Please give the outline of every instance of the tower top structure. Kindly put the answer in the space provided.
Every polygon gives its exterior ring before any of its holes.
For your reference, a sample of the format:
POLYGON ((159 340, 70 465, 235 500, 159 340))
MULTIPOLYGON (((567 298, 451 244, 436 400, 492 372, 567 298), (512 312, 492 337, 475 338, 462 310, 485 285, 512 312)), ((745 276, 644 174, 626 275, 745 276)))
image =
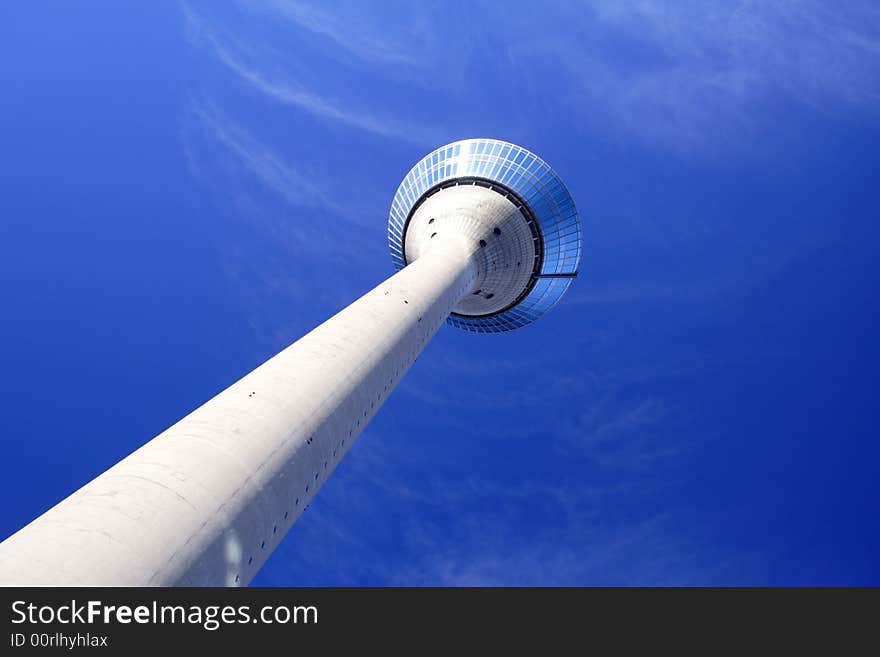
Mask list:
POLYGON ((426 251, 432 240, 442 238, 452 232, 463 238, 476 241, 480 244, 478 282, 473 292, 458 303, 446 321, 452 325, 472 332, 489 333, 512 330, 533 322, 551 310, 564 294, 577 273, 581 250, 580 222, 573 199, 559 176, 545 161, 525 148, 501 140, 477 138, 454 142, 438 148, 420 160, 402 180, 392 202, 388 225, 389 245, 395 268, 401 270, 426 251))

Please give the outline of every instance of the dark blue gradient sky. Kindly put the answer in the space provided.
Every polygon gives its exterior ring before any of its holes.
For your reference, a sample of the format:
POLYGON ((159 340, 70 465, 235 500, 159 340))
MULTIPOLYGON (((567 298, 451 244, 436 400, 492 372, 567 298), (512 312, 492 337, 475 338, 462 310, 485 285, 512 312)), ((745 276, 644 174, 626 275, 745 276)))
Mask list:
POLYGON ((0 535, 8 535, 392 273, 385 235, 388 207, 399 180, 422 155, 445 142, 482 135, 516 142, 543 156, 564 178, 582 214, 585 247, 580 276, 556 311, 530 327, 506 335, 476 336, 444 327, 253 583, 263 585, 590 584, 880 584, 877 386, 880 87, 880 10, 871 2, 683 2, 490 3, 486 2, 344 4, 242 1, 226 3, 17 3, 3 8, 0 47, 0 245, 2 408, 0 535))

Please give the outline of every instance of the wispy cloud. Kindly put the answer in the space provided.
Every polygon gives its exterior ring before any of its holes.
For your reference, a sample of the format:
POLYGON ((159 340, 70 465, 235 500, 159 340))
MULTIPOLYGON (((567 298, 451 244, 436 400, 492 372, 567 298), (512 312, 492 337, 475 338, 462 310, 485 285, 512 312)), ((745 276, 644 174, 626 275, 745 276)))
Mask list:
POLYGON ((617 471, 644 472, 654 469, 663 461, 674 457, 680 458, 688 446, 682 437, 670 443, 668 437, 677 433, 676 428, 681 425, 682 410, 662 397, 640 397, 628 402, 618 399, 616 395, 608 395, 561 422, 555 428, 559 439, 557 443, 560 453, 584 455, 602 467, 617 471))
POLYGON ((567 539, 577 536, 576 540, 564 545, 554 537, 534 537, 528 541, 507 533, 497 536, 500 523, 492 523, 477 530, 471 539, 458 544, 434 540, 424 546, 424 556, 417 563, 394 574, 392 581, 398 584, 412 584, 454 586, 545 585, 658 585, 703 583, 717 581, 723 574, 724 566, 716 563, 673 526, 668 517, 656 516, 620 524, 611 529, 594 526, 588 528, 583 522, 569 528, 567 539))
MULTIPOLYGON (((644 303, 677 303, 688 304, 713 302, 724 303, 725 296, 747 287, 752 286, 783 268, 793 258, 777 252, 774 262, 764 262, 757 258, 752 267, 733 271, 724 271, 711 277, 705 276, 676 281, 672 280, 631 283, 617 283, 605 286, 594 283, 589 286, 580 286, 570 291, 565 300, 566 305, 586 306, 614 305, 644 303)), ((806 241, 795 244, 802 252, 808 249, 806 241)))
POLYGON ((436 145, 448 133, 435 128, 436 118, 426 111, 440 95, 453 108, 457 99, 480 109, 480 117, 494 125, 528 131, 552 114, 554 122, 568 122, 574 132, 586 128, 613 138, 636 138, 682 151, 695 146, 759 147, 752 136, 766 126, 767 106, 776 101, 794 101, 826 111, 849 107, 876 111, 880 89, 880 9, 865 1, 832 6, 818 0, 757 3, 750 0, 709 0, 659 4, 642 0, 585 0, 580 3, 544 3, 539 10, 507 13, 504 31, 495 29, 496 5, 482 2, 468 4, 469 20, 462 23, 457 10, 438 11, 429 4, 407 5, 405 17, 394 16, 395 29, 388 29, 390 8, 365 10, 358 2, 331 10, 291 0, 241 1, 251 15, 262 14, 307 40, 282 53, 248 38, 246 28, 234 34, 184 4, 184 12, 193 41, 209 49, 223 64, 254 91, 325 121, 382 137, 423 145, 436 145), (369 103, 337 86, 330 91, 300 66, 303 57, 333 58, 348 76, 366 72, 376 90, 369 103), (398 94, 402 88, 412 89, 412 103, 406 112, 381 106, 387 90, 398 94), (486 83, 487 76, 505 82, 502 89, 486 83))
POLYGON ((352 110, 349 103, 320 94, 291 75, 289 71, 272 73, 248 61, 256 58, 254 52, 239 40, 224 33, 188 6, 183 4, 189 34, 194 43, 207 45, 220 62, 254 90, 278 102, 298 108, 324 121, 343 125, 383 137, 419 144, 429 144, 435 141, 435 131, 427 127, 417 125, 388 116, 376 116, 365 110, 352 110))
POLYGON ((370 444, 349 455, 346 465, 330 482, 276 554, 275 573, 285 573, 276 583, 323 584, 326 580, 312 580, 311 570, 324 571, 326 555, 344 549, 347 559, 333 559, 334 581, 363 584, 472 586, 511 585, 704 584, 725 582, 747 570, 753 579, 764 567, 756 554, 740 553, 738 561, 719 559, 709 547, 696 541, 691 527, 671 514, 648 513, 617 521, 614 510, 644 496, 656 494, 658 485, 644 478, 595 484, 586 479, 550 481, 526 471, 516 483, 493 479, 491 472, 481 470, 479 477, 461 471, 412 479, 401 459, 405 455, 387 443, 390 436, 366 436, 370 444), (386 499, 396 509, 413 510, 412 514, 396 515, 391 523, 385 515, 386 499))
POLYGON ((339 13, 331 13, 321 8, 292 0, 248 0, 242 3, 253 11, 265 13, 328 40, 330 53, 344 52, 364 61, 384 64, 412 66, 422 65, 424 61, 414 49, 401 42, 394 40, 392 31, 385 24, 380 31, 371 29, 366 23, 372 13, 372 8, 357 17, 344 16, 339 13))
POLYGON ((763 4, 752 0, 657 3, 638 0, 627 2, 596 0, 590 4, 598 18, 609 27, 641 38, 670 59, 661 67, 669 71, 679 69, 677 77, 696 75, 696 84, 722 89, 730 95, 747 97, 767 93, 770 88, 783 90, 808 102, 819 95, 857 103, 877 101, 880 88, 880 10, 875 3, 861 2, 833 5, 816 0, 798 0, 763 4))
POLYGON ((331 263, 339 272, 349 268, 368 270, 373 260, 362 246, 363 239, 376 233, 376 222, 359 207, 346 206, 347 197, 333 194, 335 179, 281 155, 209 101, 189 97, 181 117, 181 137, 190 172, 204 185, 206 202, 213 206, 219 229, 210 232, 222 236, 217 246, 230 287, 240 295, 244 315, 258 338, 253 351, 264 356, 264 349, 284 346, 314 323, 297 310, 299 302, 309 298, 311 308, 337 309, 351 300, 350 277, 334 277, 315 285, 314 262, 331 263))
POLYGON ((271 190, 293 206, 318 207, 324 210, 341 214, 351 214, 342 206, 326 190, 315 183, 317 176, 305 173, 282 158, 275 152, 262 143, 212 105, 191 101, 189 105, 190 110, 209 134, 240 162, 242 166, 271 190))
MULTIPOLYGON (((403 83, 417 91, 427 92, 434 98, 468 95, 472 97, 475 90, 470 74, 485 40, 482 34, 485 28, 479 21, 467 22, 459 20, 463 12, 453 3, 413 3, 402 0, 367 3, 356 0, 333 3, 332 9, 325 5, 309 4, 295 0, 238 0, 249 13, 266 17, 318 57, 332 59, 346 67, 366 73, 380 82, 403 83)), ((468 16, 476 17, 474 11, 480 8, 474 3, 467 3, 468 16)), ((493 5, 483 9, 494 15, 497 10, 493 5)))
POLYGON ((563 71, 569 83, 565 92, 576 115, 598 128, 618 131, 679 149, 710 144, 745 147, 751 134, 764 123, 762 107, 775 100, 794 100, 820 109, 855 107, 876 111, 880 88, 880 9, 868 2, 850 3, 845 7, 812 0, 770 3, 710 0, 669 3, 648 2, 644 0, 591 0, 578 7, 555 5, 547 14, 562 26, 554 40, 527 36, 545 32, 530 25, 517 25, 523 36, 508 47, 512 66, 532 85, 537 85, 548 66, 563 71))

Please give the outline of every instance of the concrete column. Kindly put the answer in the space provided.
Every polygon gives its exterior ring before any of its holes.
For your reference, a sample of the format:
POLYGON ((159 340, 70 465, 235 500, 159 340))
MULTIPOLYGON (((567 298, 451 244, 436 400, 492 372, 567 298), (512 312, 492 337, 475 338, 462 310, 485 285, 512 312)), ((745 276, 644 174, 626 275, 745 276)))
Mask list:
POLYGON ((472 241, 452 235, 429 247, 419 258, 165 431, 0 544, 0 585, 247 585, 452 310, 471 290, 477 276, 472 241))

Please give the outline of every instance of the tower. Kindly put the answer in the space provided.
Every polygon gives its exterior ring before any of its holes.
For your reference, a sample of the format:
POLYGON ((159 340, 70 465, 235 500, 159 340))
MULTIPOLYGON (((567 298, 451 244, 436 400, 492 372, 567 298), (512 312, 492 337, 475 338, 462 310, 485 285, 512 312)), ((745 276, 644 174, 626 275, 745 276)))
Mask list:
POLYGON ((557 303, 575 277, 580 255, 580 224, 572 198, 556 173, 535 154, 509 143, 488 139, 471 139, 443 146, 422 159, 402 180, 391 206, 388 233, 395 274, 5 540, 0 546, 0 585, 243 585, 250 581, 444 321, 468 331, 486 333, 513 330, 537 320, 557 303))

